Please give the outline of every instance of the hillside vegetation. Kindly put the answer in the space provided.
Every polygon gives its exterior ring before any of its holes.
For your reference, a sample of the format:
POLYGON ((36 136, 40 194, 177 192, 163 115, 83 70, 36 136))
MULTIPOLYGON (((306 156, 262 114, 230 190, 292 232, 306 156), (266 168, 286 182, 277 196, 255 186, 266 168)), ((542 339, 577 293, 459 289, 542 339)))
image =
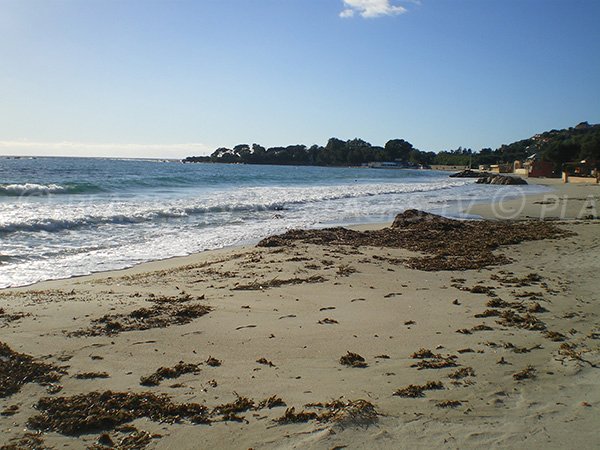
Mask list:
POLYGON ((335 138, 330 138, 325 146, 315 145, 308 147, 303 144, 266 148, 258 144, 239 144, 232 148, 219 147, 209 156, 193 156, 183 159, 184 162, 238 163, 253 164, 344 166, 355 166, 373 162, 396 161, 408 166, 455 165, 467 166, 470 162, 475 167, 481 164, 511 163, 515 160, 523 160, 533 155, 539 158, 553 162, 557 170, 565 162, 584 160, 600 160, 600 124, 593 125, 583 122, 569 129, 547 131, 519 141, 503 145, 496 149, 484 148, 479 151, 461 148, 436 153, 417 149, 408 141, 401 139, 391 139, 383 147, 375 146, 359 138, 345 141, 335 138))

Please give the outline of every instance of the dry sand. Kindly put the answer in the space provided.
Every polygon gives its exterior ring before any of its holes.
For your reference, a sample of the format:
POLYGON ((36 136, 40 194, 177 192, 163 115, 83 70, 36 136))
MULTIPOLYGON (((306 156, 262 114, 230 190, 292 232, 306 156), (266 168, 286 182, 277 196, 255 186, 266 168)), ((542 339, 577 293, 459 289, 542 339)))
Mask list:
MULTIPOLYGON (((97 391, 167 394, 174 403, 201 403, 214 412, 211 424, 195 424, 185 418, 173 424, 142 417, 127 423, 149 433, 147 448, 479 448, 485 446, 508 448, 594 448, 600 444, 600 365, 599 224, 597 220, 560 220, 559 227, 577 234, 565 238, 525 242, 499 249, 513 262, 477 270, 428 272, 406 268, 402 260, 416 254, 404 249, 298 244, 292 247, 228 249, 147 264, 126 270, 0 291, 0 340, 13 350, 63 368, 65 374, 55 383, 24 383, 17 392, 0 399, 0 444, 31 442, 36 439, 53 448, 87 448, 104 432, 97 430, 71 437, 52 431, 36 436, 27 435, 27 420, 41 413, 33 407, 41 397, 66 397, 97 391), (238 395, 258 402, 275 395, 296 410, 323 414, 324 409, 304 406, 309 403, 366 400, 381 414, 375 417, 365 405, 333 409, 333 417, 282 425, 273 420, 283 416, 287 407, 247 409, 226 417, 213 408, 236 400, 238 395), (179 362, 200 365, 191 373, 164 380, 157 386, 141 386, 140 379, 163 367, 174 367, 179 362), (410 398, 393 395, 398 389, 440 381, 444 389, 422 391, 422 397, 410 398), (363 356, 368 367, 352 367, 339 364, 348 351, 363 356), (203 304, 213 310, 195 318, 181 309, 203 304), (417 359, 411 356, 421 349, 431 350, 439 358, 417 359), (423 361, 456 367, 420 369, 412 366, 423 361), (122 324, 111 335, 99 334, 113 321, 122 324), (105 378, 77 378, 76 374, 103 373, 105 378), (159 328, 126 330, 141 323, 159 328), (210 356, 220 361, 220 365, 206 363, 210 356), (136 320, 122 317, 137 310, 136 320), (504 316, 475 317, 485 312, 504 316), (108 314, 116 315, 101 322, 93 322, 108 314), (159 314, 155 323, 145 315, 159 314), (176 323, 164 327, 175 316, 176 323)), ((520 200, 501 206, 521 218, 561 214, 567 219, 596 215, 599 186, 564 185, 550 181, 555 193, 520 200)), ((136 435, 142 443, 145 435, 107 427, 108 436, 115 443, 136 435)), ((493 218, 499 206, 479 205, 469 211, 493 218)))

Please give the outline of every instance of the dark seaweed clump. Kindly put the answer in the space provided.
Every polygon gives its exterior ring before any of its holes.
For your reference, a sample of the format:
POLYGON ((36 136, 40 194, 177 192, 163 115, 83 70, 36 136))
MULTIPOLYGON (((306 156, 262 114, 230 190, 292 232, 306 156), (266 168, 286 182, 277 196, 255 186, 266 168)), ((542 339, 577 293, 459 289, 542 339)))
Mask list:
POLYGON ((146 386, 158 386, 163 379, 171 379, 180 377, 181 375, 191 373, 196 374, 200 372, 200 364, 185 363, 181 361, 173 367, 161 367, 150 375, 141 377, 140 380, 140 384, 146 386))
POLYGON ((19 391, 24 384, 31 383, 36 383, 44 385, 56 382, 66 373, 62 368, 46 363, 37 361, 32 356, 13 351, 7 344, 0 342, 0 398, 9 396, 19 391))
POLYGON ((119 425, 144 417, 148 418, 154 421, 173 423, 186 419, 194 423, 209 423, 207 407, 196 403, 185 403, 179 404, 173 403, 168 396, 149 393, 106 392, 93 392, 67 397, 46 397, 39 400, 35 406, 40 413, 30 418, 27 424, 32 429, 47 431, 55 431, 68 435, 77 435, 97 431, 110 430, 119 425))
POLYGON ((92 321, 92 326, 86 329, 76 331, 68 334, 71 336, 89 336, 114 335, 122 332, 138 330, 145 330, 155 328, 163 328, 175 325, 183 325, 189 323, 195 319, 209 313, 213 308, 204 304, 181 305, 177 302, 170 303, 166 302, 162 302, 147 308, 140 308, 125 314, 108 314, 92 321))
POLYGON ((281 235, 265 238, 257 244, 261 247, 288 247, 300 242, 323 246, 338 245, 402 248, 427 254, 428 256, 408 258, 404 262, 408 267, 426 271, 475 269, 508 263, 509 259, 503 255, 494 253, 501 245, 512 245, 527 241, 564 237, 572 234, 546 221, 502 221, 480 220, 474 221, 456 220, 416 210, 409 210, 397 215, 391 227, 378 230, 360 232, 339 227, 319 230, 291 230, 281 235))
POLYGON ((345 365, 352 367, 363 368, 367 367, 368 365, 365 360, 365 358, 360 355, 356 353, 350 352, 348 351, 346 355, 343 355, 340 359, 340 364, 345 365))

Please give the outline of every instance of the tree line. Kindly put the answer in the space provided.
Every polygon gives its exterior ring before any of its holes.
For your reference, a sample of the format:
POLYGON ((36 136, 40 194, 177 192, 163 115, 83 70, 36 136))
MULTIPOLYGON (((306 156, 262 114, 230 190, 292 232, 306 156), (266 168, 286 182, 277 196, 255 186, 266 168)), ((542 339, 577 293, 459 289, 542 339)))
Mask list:
POLYGON ((192 156, 185 158, 183 162, 262 164, 293 165, 344 166, 356 166, 377 162, 397 162, 407 167, 442 165, 473 166, 494 164, 511 163, 516 160, 523 160, 534 155, 538 158, 553 162, 558 170, 564 162, 586 159, 600 161, 600 125, 590 125, 585 121, 575 127, 561 130, 553 130, 538 134, 530 138, 503 145, 496 149, 484 148, 478 151, 461 147, 436 153, 417 149, 409 142, 403 139, 394 139, 387 141, 383 147, 373 145, 359 138, 344 141, 335 137, 330 138, 325 146, 315 145, 308 147, 302 144, 266 148, 258 144, 239 144, 232 148, 220 147, 209 156, 192 156))

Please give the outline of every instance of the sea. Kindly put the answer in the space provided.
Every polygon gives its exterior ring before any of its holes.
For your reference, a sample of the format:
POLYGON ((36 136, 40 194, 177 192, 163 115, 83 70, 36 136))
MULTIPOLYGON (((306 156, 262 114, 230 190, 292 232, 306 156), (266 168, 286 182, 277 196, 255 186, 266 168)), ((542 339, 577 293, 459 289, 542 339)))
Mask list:
POLYGON ((448 173, 428 170, 255 165, 183 164, 177 161, 126 159, 36 157, 0 157, 0 288, 28 285, 37 282, 130 267, 140 263, 238 245, 255 243, 262 238, 294 228, 311 228, 391 221, 395 215, 407 209, 416 208, 453 217, 469 218, 460 212, 471 203, 534 192, 543 188, 535 186, 494 186, 476 185, 472 179, 449 178, 448 173))

